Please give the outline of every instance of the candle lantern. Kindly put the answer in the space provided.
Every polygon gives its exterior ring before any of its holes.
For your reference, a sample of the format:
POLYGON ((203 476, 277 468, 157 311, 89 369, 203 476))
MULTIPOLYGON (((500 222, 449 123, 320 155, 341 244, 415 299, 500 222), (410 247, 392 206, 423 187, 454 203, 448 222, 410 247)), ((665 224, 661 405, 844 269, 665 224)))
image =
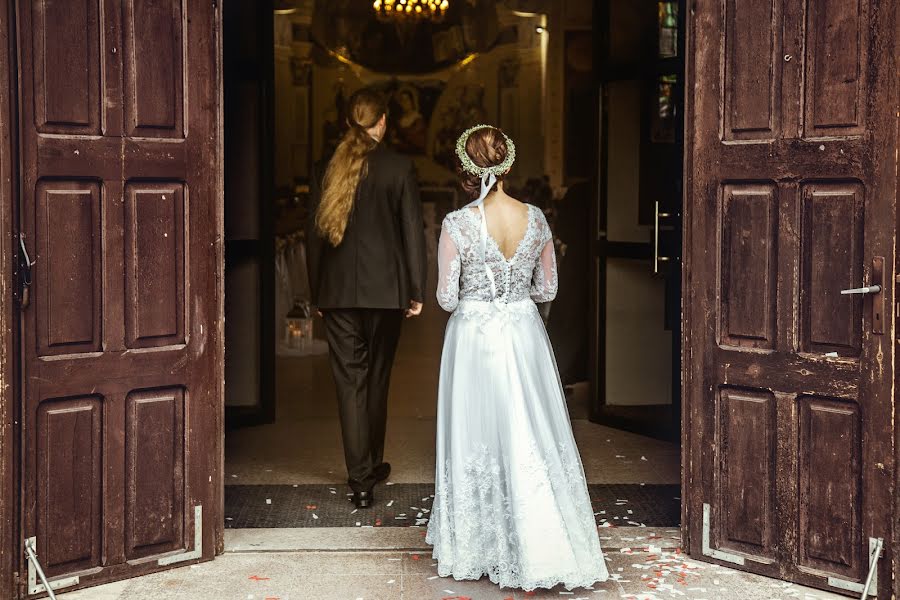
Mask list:
POLYGON ((300 349, 304 348, 310 344, 313 337, 313 320, 311 316, 311 308, 308 302, 302 301, 297 301, 285 317, 285 345, 290 348, 296 349, 300 349))

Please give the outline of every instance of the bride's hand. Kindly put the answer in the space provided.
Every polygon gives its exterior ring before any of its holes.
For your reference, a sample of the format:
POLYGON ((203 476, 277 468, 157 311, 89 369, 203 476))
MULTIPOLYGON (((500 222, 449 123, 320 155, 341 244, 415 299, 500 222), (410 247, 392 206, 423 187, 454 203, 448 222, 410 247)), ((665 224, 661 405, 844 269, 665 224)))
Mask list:
POLYGON ((421 314, 423 308, 423 304, 419 302, 410 301, 410 307, 407 309, 405 314, 406 318, 409 318, 417 316, 421 314))

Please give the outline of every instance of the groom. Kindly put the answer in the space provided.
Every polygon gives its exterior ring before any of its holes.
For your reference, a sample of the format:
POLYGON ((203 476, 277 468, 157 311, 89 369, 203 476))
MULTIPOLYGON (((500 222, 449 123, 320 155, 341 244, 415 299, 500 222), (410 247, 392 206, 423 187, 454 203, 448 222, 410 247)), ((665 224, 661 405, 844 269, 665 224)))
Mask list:
POLYGON ((312 298, 324 319, 338 399, 348 480, 356 507, 365 508, 372 504, 374 485, 390 476, 390 465, 383 461, 389 382, 403 318, 421 314, 427 270, 423 222, 418 187, 411 160, 391 150, 382 142, 386 129, 387 108, 382 97, 372 90, 362 89, 351 97, 348 108, 348 130, 328 164, 319 164, 313 173, 310 197, 312 204, 307 220, 307 258, 312 298), (357 183, 345 190, 348 181, 357 183))

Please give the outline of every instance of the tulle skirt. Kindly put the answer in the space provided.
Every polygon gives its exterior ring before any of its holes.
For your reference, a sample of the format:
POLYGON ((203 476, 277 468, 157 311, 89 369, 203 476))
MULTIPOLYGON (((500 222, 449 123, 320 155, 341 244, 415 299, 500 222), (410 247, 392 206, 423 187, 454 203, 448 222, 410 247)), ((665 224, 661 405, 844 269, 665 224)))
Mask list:
POLYGON ((580 456, 576 447, 551 346, 535 304, 530 299, 507 304, 463 300, 450 319, 445 336, 440 376, 437 425, 436 492, 425 541, 433 545, 439 575, 472 580, 486 575, 499 586, 529 590, 563 584, 566 588, 585 587, 608 578, 580 456))

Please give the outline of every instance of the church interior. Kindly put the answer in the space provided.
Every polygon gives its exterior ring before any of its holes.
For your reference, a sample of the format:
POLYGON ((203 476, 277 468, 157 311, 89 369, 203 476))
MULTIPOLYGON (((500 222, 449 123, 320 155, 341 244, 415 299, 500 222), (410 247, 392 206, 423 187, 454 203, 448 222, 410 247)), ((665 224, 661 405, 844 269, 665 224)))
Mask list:
POLYGON ((510 194, 543 209, 554 231, 560 267, 560 295, 542 308, 568 398, 570 416, 593 498, 613 508, 596 513, 600 526, 677 526, 680 518, 680 243, 683 46, 683 1, 489 0, 277 0, 273 3, 244 0, 224 3, 226 403, 225 528, 424 526, 433 482, 437 387, 443 331, 448 318, 435 301, 437 240, 443 215, 462 206, 453 156, 457 134, 476 123, 498 124, 517 143, 517 160, 506 185, 510 194), (394 467, 389 482, 376 488, 376 506, 366 514, 357 513, 348 501, 337 404, 322 324, 311 305, 306 271, 304 230, 312 165, 328 156, 341 137, 348 95, 364 85, 379 87, 390 101, 387 142, 414 160, 419 178, 429 260, 429 290, 422 316, 405 322, 392 376, 385 457, 394 467))
MULTIPOLYGON (((6 234, 0 326, 0 598, 330 600, 508 600, 595 597, 771 600, 900 597, 898 347, 897 203, 900 3, 883 1, 689 2, 682 0, 138 0, 128 1, 0 1, 0 80, 0 227, 6 234), (356 328, 373 335, 395 315, 354 313, 340 332, 339 293, 315 307, 307 262, 315 178, 347 130, 350 97, 371 87, 364 129, 385 138, 368 171, 407 191, 413 163, 420 196, 402 195, 403 222, 402 246, 423 237, 424 312, 403 322, 387 406, 387 444, 371 498, 365 438, 381 438, 351 413, 356 328), (527 210, 502 196, 488 198, 483 222, 495 256, 477 256, 475 215, 452 241, 465 266, 505 267, 467 274, 462 309, 449 315, 436 302, 436 255, 453 260, 452 246, 438 243, 442 219, 467 205, 455 164, 457 138, 481 122, 503 128, 468 147, 469 158, 507 136, 516 142, 516 163, 465 168, 469 176, 502 175, 505 192, 527 203, 527 210), (525 296, 539 297, 548 246, 557 256, 559 293, 536 307, 525 296), (338 393, 330 354, 353 345, 338 393), (344 423, 358 463, 350 488, 342 436, 344 423), (514 211, 531 218, 512 255, 514 211), (504 288, 505 306, 477 303, 504 288)), ((360 289, 392 283, 370 248, 396 246, 354 229, 336 254, 369 259, 324 272, 360 289)), ((386 194, 365 189, 350 217, 389 230, 386 194)), ((396 296, 365 297, 368 304, 405 303, 401 280, 396 296)))

